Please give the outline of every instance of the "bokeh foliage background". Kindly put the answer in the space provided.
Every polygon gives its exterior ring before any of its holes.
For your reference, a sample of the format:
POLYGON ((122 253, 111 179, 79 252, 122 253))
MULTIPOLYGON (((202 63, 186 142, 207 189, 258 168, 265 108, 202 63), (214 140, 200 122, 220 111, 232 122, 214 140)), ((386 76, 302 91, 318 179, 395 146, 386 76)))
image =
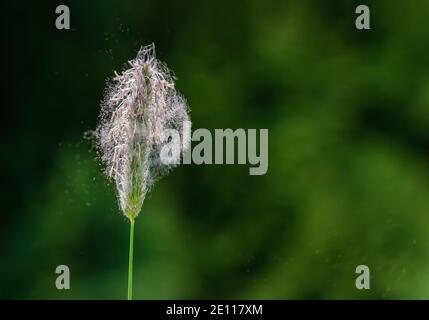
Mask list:
POLYGON ((133 57, 140 46, 155 42, 159 59, 166 61, 178 77, 177 86, 191 104, 193 128, 269 128, 269 170, 265 176, 248 176, 248 166, 181 166, 157 184, 136 222, 134 297, 142 299, 195 298, 318 298, 327 299, 350 298, 429 299, 429 4, 425 0, 353 1, 346 0, 294 1, 65 1, 24 4, 8 2, 3 9, 3 89, 6 93, 2 105, 1 145, 0 298, 25 299, 121 299, 126 297, 129 225, 118 209, 113 186, 107 184, 89 142, 83 139, 84 132, 95 127, 106 79, 133 57), (357 31, 354 26, 355 7, 363 2, 371 8, 371 31, 357 31), (66 263, 71 268, 71 291, 55 290, 55 266, 66 263), (371 291, 358 291, 355 287, 355 267, 361 263, 371 267, 371 291), (72 31, 55 30, 55 6, 66 3, 70 8, 72 31))

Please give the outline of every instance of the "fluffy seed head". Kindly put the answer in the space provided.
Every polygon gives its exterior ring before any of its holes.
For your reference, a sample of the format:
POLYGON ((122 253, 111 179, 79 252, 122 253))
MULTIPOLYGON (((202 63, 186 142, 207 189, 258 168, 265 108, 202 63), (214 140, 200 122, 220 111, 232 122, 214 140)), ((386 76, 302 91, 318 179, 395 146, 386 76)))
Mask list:
MULTIPOLYGON (((140 49, 135 59, 129 61, 130 68, 125 70, 120 74, 115 73, 113 81, 108 85, 104 99, 101 105, 100 122, 95 132, 96 145, 104 164, 106 175, 115 182, 121 210, 129 219, 134 219, 139 213, 147 193, 157 179, 168 172, 175 164, 164 164, 160 158, 160 150, 167 142, 162 132, 167 129, 174 129, 179 132, 183 142, 183 128, 185 121, 189 121, 188 107, 184 98, 175 90, 174 77, 165 64, 156 59, 155 48, 153 44, 140 49)), ((190 142, 181 143, 180 149, 183 153, 190 142)))

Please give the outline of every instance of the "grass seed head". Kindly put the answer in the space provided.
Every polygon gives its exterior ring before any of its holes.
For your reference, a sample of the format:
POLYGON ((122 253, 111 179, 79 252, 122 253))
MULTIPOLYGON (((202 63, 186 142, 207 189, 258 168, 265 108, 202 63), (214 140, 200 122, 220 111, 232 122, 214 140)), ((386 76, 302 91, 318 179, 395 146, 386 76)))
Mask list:
MULTIPOLYGON (((100 121, 95 133, 96 145, 104 164, 107 176, 115 182, 121 211, 130 219, 134 219, 139 213, 146 195, 156 180, 168 172, 175 164, 164 164, 160 159, 161 148, 167 143, 162 135, 165 129, 176 129, 184 140, 182 135, 184 122, 189 120, 187 101, 175 90, 174 77, 166 65, 155 58, 155 48, 153 44, 140 49, 135 59, 129 61, 129 67, 120 74, 115 73, 115 77, 108 85, 104 99, 101 105, 100 121)), ((184 153, 187 144, 183 143, 180 150, 184 153)))

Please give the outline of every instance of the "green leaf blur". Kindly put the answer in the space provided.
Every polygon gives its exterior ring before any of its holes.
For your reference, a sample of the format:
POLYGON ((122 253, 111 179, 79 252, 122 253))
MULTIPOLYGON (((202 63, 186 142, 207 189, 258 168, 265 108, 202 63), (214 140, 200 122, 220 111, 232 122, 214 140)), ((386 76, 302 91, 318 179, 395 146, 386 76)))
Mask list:
POLYGON ((182 165, 160 181, 147 198, 135 225, 134 263, 134 299, 232 298, 283 299, 429 299, 429 27, 429 4, 425 1, 364 1, 371 8, 371 31, 357 31, 354 25, 356 1, 136 1, 70 1, 71 30, 55 30, 55 4, 40 4, 24 11, 21 4, 8 3, 6 14, 10 26, 3 70, 7 96, 2 124, 2 209, 0 215, 0 299, 126 299, 129 225, 118 206, 114 186, 108 183, 91 145, 83 138, 84 132, 95 128, 106 79, 135 55, 140 46, 155 42, 158 58, 166 62, 178 77, 177 86, 190 103, 193 128, 269 128, 269 169, 265 176, 249 176, 249 165, 182 165), (60 291, 55 288, 55 268, 62 263, 71 268, 71 289, 60 291), (362 263, 371 269, 371 291, 355 289, 355 268, 362 263))

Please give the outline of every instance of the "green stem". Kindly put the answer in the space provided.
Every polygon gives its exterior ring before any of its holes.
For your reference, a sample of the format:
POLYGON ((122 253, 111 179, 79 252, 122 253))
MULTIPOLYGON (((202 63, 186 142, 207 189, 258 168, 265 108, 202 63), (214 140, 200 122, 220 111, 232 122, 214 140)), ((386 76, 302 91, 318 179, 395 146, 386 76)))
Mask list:
POLYGON ((130 218, 130 235, 129 254, 129 265, 128 284, 128 300, 132 300, 132 287, 133 267, 133 252, 134 232, 134 218, 130 218))

